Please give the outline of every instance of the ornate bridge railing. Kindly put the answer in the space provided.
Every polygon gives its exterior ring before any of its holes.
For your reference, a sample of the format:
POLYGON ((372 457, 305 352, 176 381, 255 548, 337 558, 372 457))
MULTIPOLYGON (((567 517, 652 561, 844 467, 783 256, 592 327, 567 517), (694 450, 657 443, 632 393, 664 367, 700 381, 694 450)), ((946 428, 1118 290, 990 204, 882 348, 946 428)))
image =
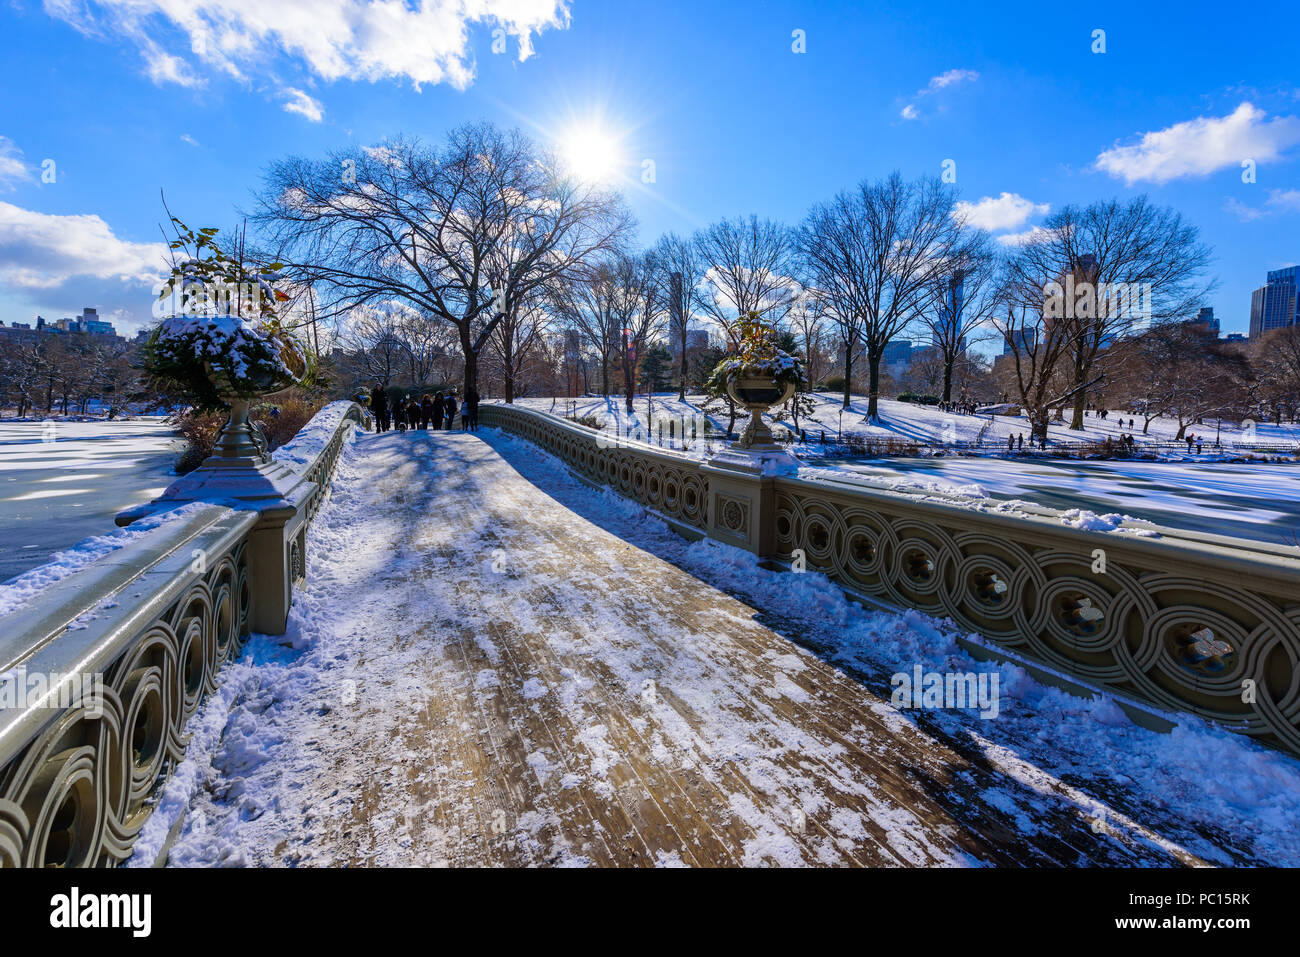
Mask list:
POLYGON ((130 856, 135 839, 152 809, 151 800, 186 745, 185 727, 216 683, 221 664, 237 655, 257 619, 259 603, 276 609, 302 574, 301 537, 324 496, 344 442, 365 415, 354 403, 335 403, 320 412, 279 457, 300 476, 289 499, 185 505, 176 516, 42 591, 23 607, 0 619, 0 866, 88 866, 116 864, 130 856))
POLYGON ((1300 550, 1134 523, 1109 532, 1067 526, 1056 510, 1028 507, 1009 514, 968 507, 934 496, 884 490, 847 477, 800 478, 737 465, 735 455, 708 461, 626 441, 604 449, 598 432, 531 410, 484 405, 480 420, 530 439, 591 480, 609 486, 683 524, 680 498, 665 498, 664 483, 690 477, 705 511, 693 510, 686 525, 761 555, 824 573, 848 591, 892 607, 916 608, 983 636, 985 646, 1081 683, 1163 711, 1194 713, 1261 740, 1300 753, 1300 550))
POLYGON ((625 496, 652 508, 679 526, 705 531, 709 482, 700 462, 687 456, 615 438, 557 417, 505 405, 482 405, 480 409, 480 424, 503 429, 521 436, 554 453, 575 471, 593 483, 607 485, 625 496))

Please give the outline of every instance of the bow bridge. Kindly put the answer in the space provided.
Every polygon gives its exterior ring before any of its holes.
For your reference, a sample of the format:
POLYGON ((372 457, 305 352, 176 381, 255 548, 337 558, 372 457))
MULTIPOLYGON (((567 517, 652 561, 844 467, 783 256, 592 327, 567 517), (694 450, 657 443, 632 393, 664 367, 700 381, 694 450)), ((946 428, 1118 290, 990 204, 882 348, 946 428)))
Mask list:
POLYGON ((1073 528, 1048 509, 997 510, 871 487, 847 476, 781 471, 750 452, 708 456, 619 440, 559 418, 510 406, 482 406, 483 431, 370 433, 361 407, 335 402, 271 457, 245 429, 228 428, 214 457, 152 505, 124 514, 121 547, 54 582, 0 621, 0 670, 29 693, 0 706, 0 865, 180 864, 1029 865, 1299 863, 1300 570, 1292 549, 1144 526, 1101 532, 1073 528))

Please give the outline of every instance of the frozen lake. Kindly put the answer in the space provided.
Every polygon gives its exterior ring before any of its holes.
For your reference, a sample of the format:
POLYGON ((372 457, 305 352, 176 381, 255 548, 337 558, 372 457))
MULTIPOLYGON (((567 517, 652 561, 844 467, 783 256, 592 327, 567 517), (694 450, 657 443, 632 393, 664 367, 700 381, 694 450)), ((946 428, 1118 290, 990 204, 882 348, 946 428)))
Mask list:
POLYGON ((90 536, 114 531, 114 515, 123 508, 157 497, 173 479, 171 469, 181 444, 171 427, 158 417, 131 421, 63 422, 0 422, 0 582, 46 562, 50 555, 90 536))
POLYGON ((1066 509, 1082 508, 1101 513, 1117 512, 1171 527, 1290 545, 1300 544, 1300 463, 1054 461, 951 457, 937 458, 824 462, 890 485, 913 484, 963 495, 978 494, 973 485, 994 499, 1030 501, 1048 507, 1066 509))

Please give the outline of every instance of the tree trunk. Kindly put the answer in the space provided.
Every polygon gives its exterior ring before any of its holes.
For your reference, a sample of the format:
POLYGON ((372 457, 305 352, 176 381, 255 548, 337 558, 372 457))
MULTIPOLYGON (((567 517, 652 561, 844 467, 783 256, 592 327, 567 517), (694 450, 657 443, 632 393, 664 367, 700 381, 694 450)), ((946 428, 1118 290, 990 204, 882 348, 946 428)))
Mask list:
POLYGON ((867 417, 874 422, 878 417, 878 409, 881 355, 868 352, 869 378, 869 396, 867 417))
POLYGON ((687 377, 687 339, 685 322, 681 322, 680 361, 680 366, 679 373, 680 377, 679 388, 679 401, 684 402, 686 397, 687 377))
POLYGON ((464 395, 469 395, 471 389, 477 390, 477 355, 474 351, 469 339, 468 330, 462 332, 462 344, 465 362, 464 377, 464 395))
POLYGON ((851 346, 846 344, 844 371, 844 387, 843 404, 842 408, 846 409, 850 408, 851 396, 851 383, 852 363, 851 346))
POLYGON ((952 380, 954 361, 953 359, 946 359, 944 364, 943 387, 942 400, 945 404, 951 402, 952 380))

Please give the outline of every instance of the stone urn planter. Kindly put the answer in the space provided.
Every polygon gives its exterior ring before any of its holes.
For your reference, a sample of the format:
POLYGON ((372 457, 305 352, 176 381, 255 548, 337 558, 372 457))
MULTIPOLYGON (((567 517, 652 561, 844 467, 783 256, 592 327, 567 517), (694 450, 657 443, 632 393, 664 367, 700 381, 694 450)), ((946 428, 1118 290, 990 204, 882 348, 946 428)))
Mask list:
POLYGON ((743 449, 769 450, 777 448, 772 433, 763 418, 763 413, 788 401, 794 394, 797 385, 792 381, 779 380, 760 369, 742 366, 727 382, 726 391, 733 401, 750 412, 750 420, 735 447, 743 449))
POLYGON ((205 362, 204 367, 213 388, 230 411, 228 420, 218 437, 209 462, 217 464, 214 460, 250 460, 257 465, 270 462, 268 439, 259 427, 247 417, 253 402, 281 392, 295 383, 305 365, 305 359, 291 342, 281 341, 274 344, 284 368, 280 369, 267 365, 252 368, 239 384, 234 383, 225 371, 205 362))

